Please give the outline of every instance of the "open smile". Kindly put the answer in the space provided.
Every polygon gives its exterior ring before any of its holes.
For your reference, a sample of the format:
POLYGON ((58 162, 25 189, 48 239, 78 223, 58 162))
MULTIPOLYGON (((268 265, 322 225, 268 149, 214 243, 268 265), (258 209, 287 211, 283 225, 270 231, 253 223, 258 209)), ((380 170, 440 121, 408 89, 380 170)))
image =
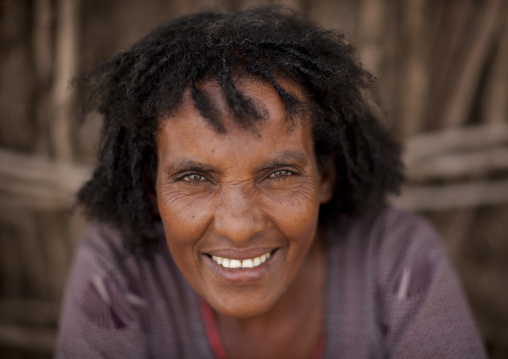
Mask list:
POLYGON ((216 256, 211 256, 212 260, 225 268, 235 269, 242 268, 253 268, 258 266, 267 261, 271 257, 271 253, 269 252, 259 256, 242 260, 227 258, 216 256))
POLYGON ((217 253, 208 253, 204 254, 205 262, 208 262, 209 267, 214 274, 222 280, 234 285, 248 285, 257 283, 266 277, 279 257, 279 248, 270 251, 266 249, 260 255, 258 250, 252 251, 257 253, 251 253, 251 254, 227 251, 217 251, 217 253))

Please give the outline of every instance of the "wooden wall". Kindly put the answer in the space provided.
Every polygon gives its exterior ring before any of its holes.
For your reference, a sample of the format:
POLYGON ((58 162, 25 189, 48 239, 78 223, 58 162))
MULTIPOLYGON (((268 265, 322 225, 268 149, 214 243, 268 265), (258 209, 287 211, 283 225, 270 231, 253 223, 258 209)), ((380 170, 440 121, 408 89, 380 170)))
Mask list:
MULTIPOLYGON (((405 160, 408 178, 402 197, 393 199, 396 204, 420 212, 432 221, 441 232, 451 258, 461 278, 482 334, 492 358, 508 358, 508 2, 504 0, 287 0, 262 3, 281 3, 300 10, 327 26, 342 29, 357 47, 364 64, 379 77, 380 112, 386 124, 406 143, 405 160)), ((100 118, 94 114, 88 115, 84 125, 78 126, 77 98, 68 85, 70 78, 127 47, 161 21, 194 11, 218 7, 238 9, 260 2, 247 0, 143 0, 0 0, 0 358, 45 358, 51 356, 57 326, 59 305, 74 247, 86 223, 78 211, 72 211, 73 194, 90 173, 97 147, 100 118)))

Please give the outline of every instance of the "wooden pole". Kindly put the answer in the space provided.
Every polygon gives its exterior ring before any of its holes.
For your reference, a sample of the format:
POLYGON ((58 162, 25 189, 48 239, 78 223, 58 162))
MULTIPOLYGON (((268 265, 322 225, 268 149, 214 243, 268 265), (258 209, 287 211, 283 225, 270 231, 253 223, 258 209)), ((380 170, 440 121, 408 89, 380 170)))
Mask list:
POLYGON ((56 339, 56 332, 54 329, 36 328, 14 324, 0 324, 0 343, 5 345, 19 347, 31 351, 50 353, 53 351, 56 339))
POLYGON ((486 122, 493 123, 508 123, 508 35, 508 6, 505 5, 503 11, 499 16, 500 20, 499 42, 493 63, 492 68, 485 91, 483 95, 482 108, 482 117, 486 122))
POLYGON ((480 25, 472 40, 472 47, 469 54, 465 57, 465 64, 461 75, 458 79, 450 100, 444 112, 443 122, 445 127, 456 127, 464 123, 470 110, 472 101, 479 83, 482 70, 490 47, 492 43, 498 13, 501 7, 501 0, 489 0, 484 2, 484 12, 480 19, 480 25))
POLYGON ((508 170, 508 145, 506 146, 500 146, 483 150, 470 151, 463 153, 446 153, 442 155, 433 157, 429 159, 406 164, 406 173, 409 181, 414 182, 421 182, 438 179, 460 179, 466 177, 479 177, 495 171, 504 171, 508 170))
POLYGON ((508 124, 485 124, 483 125, 473 126, 465 128, 453 129, 420 135, 408 139, 405 143, 404 163, 408 164, 415 163, 424 159, 446 154, 447 152, 472 151, 505 144, 508 144, 508 124))
POLYGON ((413 135, 419 131, 421 127, 422 114, 425 104, 428 85, 428 74, 424 62, 425 56, 425 45, 424 41, 425 27, 425 0, 414 0, 406 2, 408 7, 404 26, 407 30, 407 38, 405 43, 407 50, 406 65, 404 87, 407 90, 402 93, 402 132, 405 137, 413 135))
POLYGON ((36 89, 35 112, 37 128, 35 146, 35 151, 49 156, 50 152, 50 145, 48 136, 51 100, 48 90, 51 88, 51 77, 53 69, 53 37, 52 33, 53 15, 52 4, 50 0, 39 0, 34 2, 33 11, 34 24, 32 32, 32 45, 34 61, 33 61, 37 86, 36 89))
POLYGON ((438 186, 406 186, 402 188, 402 195, 391 199, 392 203, 399 207, 420 211, 426 211, 467 208, 489 205, 498 205, 508 203, 508 180, 499 180, 497 181, 478 181, 458 184, 438 186))
POLYGON ((78 24, 78 0, 58 0, 56 36, 56 47, 54 81, 53 93, 54 115, 50 130, 54 156, 58 160, 68 161, 72 159, 72 147, 70 138, 71 134, 71 121, 74 117, 72 113, 74 95, 70 88, 69 83, 72 78, 76 75, 77 65, 77 44, 78 38, 77 34, 78 24))

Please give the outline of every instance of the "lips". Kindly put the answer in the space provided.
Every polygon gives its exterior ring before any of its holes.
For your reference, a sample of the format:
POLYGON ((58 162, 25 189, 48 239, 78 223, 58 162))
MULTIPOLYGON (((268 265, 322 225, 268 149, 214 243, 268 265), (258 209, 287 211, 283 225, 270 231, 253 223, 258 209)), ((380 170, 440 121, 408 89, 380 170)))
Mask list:
POLYGON ((255 250, 238 251, 232 250, 218 250, 203 254, 208 266, 215 275, 222 280, 230 284, 237 285, 248 285, 257 283, 265 278, 269 273, 271 268, 278 259, 279 249, 257 249, 255 250))

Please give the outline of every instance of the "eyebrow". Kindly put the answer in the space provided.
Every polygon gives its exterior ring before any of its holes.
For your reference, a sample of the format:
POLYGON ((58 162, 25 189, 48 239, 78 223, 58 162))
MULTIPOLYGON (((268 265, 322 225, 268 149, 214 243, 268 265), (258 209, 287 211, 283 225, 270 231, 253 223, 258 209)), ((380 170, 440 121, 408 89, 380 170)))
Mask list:
POLYGON ((189 170, 193 170, 201 172, 219 172, 213 167, 191 159, 184 158, 182 159, 176 160, 164 167, 166 173, 180 172, 189 170))
MULTIPOLYGON (((259 171, 267 170, 286 165, 296 165, 304 167, 308 164, 308 157, 305 153, 298 151, 285 151, 275 157, 260 165, 257 169, 259 171)), ((204 172, 220 173, 221 172, 214 167, 188 158, 182 158, 174 161, 166 166, 163 170, 167 173, 181 172, 190 170, 204 172)))
POLYGON ((259 171, 271 169, 286 165, 291 165, 306 166, 308 163, 308 157, 305 153, 298 151, 285 151, 268 161, 259 166, 258 169, 259 171))

